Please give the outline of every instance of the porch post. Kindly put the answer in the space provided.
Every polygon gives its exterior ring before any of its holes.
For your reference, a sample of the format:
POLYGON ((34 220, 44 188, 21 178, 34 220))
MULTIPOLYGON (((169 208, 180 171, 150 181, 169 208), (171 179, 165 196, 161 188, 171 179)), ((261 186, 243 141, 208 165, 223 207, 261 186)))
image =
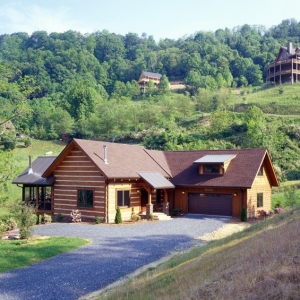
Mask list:
POLYGON ((147 188, 148 196, 148 202, 146 206, 146 218, 149 218, 151 213, 152 214, 153 214, 153 210, 152 197, 152 190, 151 188, 147 188))
POLYGON ((164 189, 164 196, 163 209, 163 213, 167 215, 169 215, 169 209, 168 194, 168 190, 164 189))

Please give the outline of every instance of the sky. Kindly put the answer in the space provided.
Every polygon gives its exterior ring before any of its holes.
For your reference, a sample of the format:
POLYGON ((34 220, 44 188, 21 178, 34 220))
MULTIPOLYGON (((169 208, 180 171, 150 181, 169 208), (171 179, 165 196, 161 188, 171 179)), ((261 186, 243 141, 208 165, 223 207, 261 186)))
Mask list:
POLYGON ((148 36, 152 35, 156 41, 166 38, 175 39, 191 35, 199 31, 214 31, 227 28, 231 29, 245 24, 252 25, 263 25, 269 28, 274 25, 278 25, 282 20, 294 18, 299 23, 300 2, 292 0, 208 0, 153 0, 149 1, 133 0, 0 0, 0 34, 9 34, 17 32, 26 32, 31 35, 34 31, 43 30, 49 32, 64 32, 69 30, 80 31, 83 35, 106 29, 111 33, 125 35, 130 32, 136 33, 140 36, 145 32, 148 36))

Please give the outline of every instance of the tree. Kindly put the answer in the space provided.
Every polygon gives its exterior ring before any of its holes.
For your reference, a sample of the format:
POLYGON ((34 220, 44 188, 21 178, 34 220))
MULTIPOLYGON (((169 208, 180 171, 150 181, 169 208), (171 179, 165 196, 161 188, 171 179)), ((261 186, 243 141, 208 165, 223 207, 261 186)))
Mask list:
POLYGON ((265 123, 265 118, 264 114, 259 108, 255 106, 251 106, 245 113, 243 118, 247 129, 245 137, 244 145, 242 146, 247 147, 259 147, 263 146, 264 139, 265 123))
POLYGON ((160 82, 158 86, 159 92, 162 94, 168 94, 170 91, 170 84, 168 79, 166 75, 162 75, 162 78, 161 76, 160 82))
POLYGON ((122 222, 122 217, 119 205, 116 210, 115 221, 116 224, 121 224, 122 222))
POLYGON ((7 183, 14 179, 15 175, 16 176, 18 161, 19 160, 14 157, 12 152, 2 151, 0 149, 0 204, 6 201, 8 199, 4 198, 4 197, 2 193, 7 190, 7 183))

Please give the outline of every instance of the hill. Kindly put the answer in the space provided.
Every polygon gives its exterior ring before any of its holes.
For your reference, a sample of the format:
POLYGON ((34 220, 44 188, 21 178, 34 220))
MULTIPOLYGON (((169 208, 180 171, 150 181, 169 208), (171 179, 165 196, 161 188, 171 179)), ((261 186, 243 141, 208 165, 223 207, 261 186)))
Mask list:
POLYGON ((93 299, 207 299, 299 299, 300 265, 300 251, 298 233, 300 229, 300 210, 292 210, 268 220, 264 220, 239 233, 218 241, 210 242, 207 246, 196 248, 189 252, 175 257, 154 269, 148 270, 138 277, 126 282, 123 286, 93 299))

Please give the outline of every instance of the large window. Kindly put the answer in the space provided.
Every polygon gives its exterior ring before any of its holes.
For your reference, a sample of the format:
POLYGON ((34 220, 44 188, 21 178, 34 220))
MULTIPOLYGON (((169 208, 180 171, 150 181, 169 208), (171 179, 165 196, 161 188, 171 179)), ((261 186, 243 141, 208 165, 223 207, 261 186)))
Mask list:
POLYGON ((204 173, 212 173, 216 174, 219 173, 219 166, 217 165, 204 165, 204 173))
POLYGON ((259 207, 263 207, 263 193, 257 193, 257 205, 258 209, 259 207))
POLYGON ((31 205, 35 205, 36 203, 36 198, 35 196, 36 192, 36 187, 34 186, 24 186, 23 189, 23 199, 27 204, 31 205))
POLYGON ((130 204, 129 190, 118 190, 117 193, 117 206, 121 206, 119 207, 125 206, 129 206, 130 204))
POLYGON ((79 189, 78 192, 78 204, 77 202, 78 207, 93 207, 93 197, 94 191, 92 190, 79 189))
POLYGON ((49 186, 40 186, 39 189, 38 207, 39 210, 51 210, 51 187, 49 186))

